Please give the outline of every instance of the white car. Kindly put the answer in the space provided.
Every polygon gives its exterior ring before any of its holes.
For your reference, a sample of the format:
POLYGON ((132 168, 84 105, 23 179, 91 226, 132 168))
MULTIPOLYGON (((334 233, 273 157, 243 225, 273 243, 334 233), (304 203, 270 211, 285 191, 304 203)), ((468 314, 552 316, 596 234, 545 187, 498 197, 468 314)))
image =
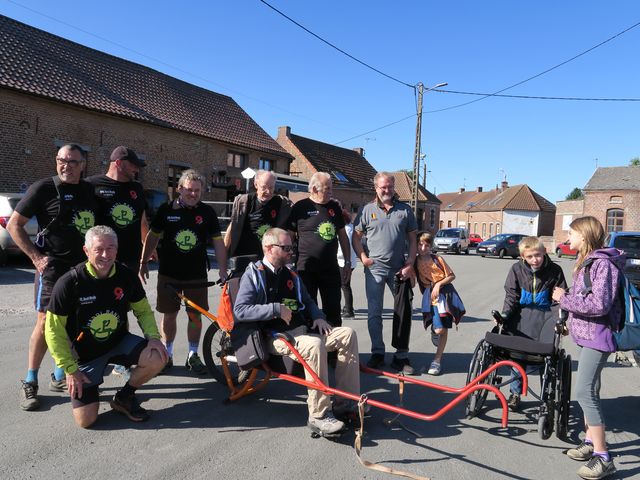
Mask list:
MULTIPOLYGON (((0 266, 6 263, 8 255, 18 255, 22 253, 16 245, 6 229, 8 221, 16 206, 24 194, 20 193, 0 193, 0 266)), ((35 217, 30 219, 25 228, 32 241, 34 240, 38 230, 37 222, 35 217)))

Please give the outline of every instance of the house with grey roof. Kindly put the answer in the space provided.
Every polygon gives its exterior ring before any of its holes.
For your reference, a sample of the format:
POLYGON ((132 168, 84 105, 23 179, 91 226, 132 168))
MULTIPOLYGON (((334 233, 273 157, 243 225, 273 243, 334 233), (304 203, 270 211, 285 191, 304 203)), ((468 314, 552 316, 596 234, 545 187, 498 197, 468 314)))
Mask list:
POLYGON ((77 143, 88 151, 87 175, 106 172, 110 153, 115 146, 123 144, 135 150, 149 165, 140 174, 145 187, 172 193, 181 172, 187 168, 195 168, 207 177, 206 199, 229 201, 245 189, 245 182, 239 173, 247 167, 268 169, 287 174, 292 157, 251 118, 232 98, 183 81, 142 65, 92 49, 0 15, 0 137, 0 166, 13 174, 0 176, 0 191, 22 191, 35 180, 55 173, 55 151, 64 143, 77 143))
MULTIPOLYGON (((435 234, 439 228, 441 200, 419 183, 418 188, 418 197, 416 217, 419 230, 424 230, 435 234)), ((413 182, 407 171, 390 172, 394 178, 394 182, 395 190, 400 200, 406 203, 411 203, 413 196, 413 182)))

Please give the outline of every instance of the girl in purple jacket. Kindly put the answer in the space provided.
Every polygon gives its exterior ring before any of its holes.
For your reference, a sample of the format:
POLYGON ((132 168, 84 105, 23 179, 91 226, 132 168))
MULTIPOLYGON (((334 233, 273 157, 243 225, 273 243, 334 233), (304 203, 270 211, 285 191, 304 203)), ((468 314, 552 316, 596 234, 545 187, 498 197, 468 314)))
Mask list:
POLYGON ((601 223, 593 217, 587 216, 575 220, 570 224, 569 235, 570 247, 579 251, 573 275, 573 285, 569 291, 556 287, 551 297, 560 303, 561 308, 569 313, 569 331, 574 341, 580 348, 576 381, 576 398, 583 411, 586 435, 584 440, 578 447, 567 450, 567 455, 572 459, 586 462, 576 473, 581 477, 587 479, 602 479, 616 471, 615 467, 607 449, 605 438, 605 426, 600 401, 601 372, 611 352, 617 350, 611 333, 618 325, 622 308, 618 293, 621 272, 626 258, 615 248, 603 248, 605 233, 601 223), (584 275, 584 267, 587 260, 593 261, 589 272, 592 285, 591 292, 585 292, 584 275))

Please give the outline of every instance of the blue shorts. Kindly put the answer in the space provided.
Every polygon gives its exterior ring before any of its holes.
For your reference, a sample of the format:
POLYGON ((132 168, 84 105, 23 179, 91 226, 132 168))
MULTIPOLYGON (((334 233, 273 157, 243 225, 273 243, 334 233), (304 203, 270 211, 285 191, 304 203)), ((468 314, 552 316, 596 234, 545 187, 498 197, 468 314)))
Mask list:
POLYGON ((146 347, 148 342, 146 339, 130 333, 126 333, 122 340, 110 351, 101 356, 86 362, 79 362, 79 370, 89 378, 90 383, 83 385, 83 394, 81 398, 72 398, 72 405, 74 408, 92 403, 97 402, 99 398, 98 391, 98 386, 102 384, 104 380, 104 372, 108 364, 114 364, 123 365, 128 368, 138 363, 140 355, 146 347))
POLYGON ((427 319, 428 315, 423 312, 423 317, 424 327, 426 328, 432 324, 432 329, 437 329, 442 328, 451 329, 453 325, 453 317, 448 314, 443 315, 445 316, 440 316, 437 305, 432 305, 432 319, 427 319))

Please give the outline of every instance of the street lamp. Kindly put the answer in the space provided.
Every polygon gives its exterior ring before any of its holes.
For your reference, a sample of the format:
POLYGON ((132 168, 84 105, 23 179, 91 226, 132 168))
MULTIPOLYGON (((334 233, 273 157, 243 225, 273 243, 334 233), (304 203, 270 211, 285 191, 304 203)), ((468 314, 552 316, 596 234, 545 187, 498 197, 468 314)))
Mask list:
POLYGON ((421 159, 421 141, 423 96, 425 92, 446 86, 449 84, 447 83, 440 83, 434 86, 425 89, 421 82, 417 84, 418 93, 418 97, 416 137, 416 143, 414 157, 412 191, 413 197, 412 199, 414 214, 417 220, 419 180, 418 182, 420 161, 421 159))

